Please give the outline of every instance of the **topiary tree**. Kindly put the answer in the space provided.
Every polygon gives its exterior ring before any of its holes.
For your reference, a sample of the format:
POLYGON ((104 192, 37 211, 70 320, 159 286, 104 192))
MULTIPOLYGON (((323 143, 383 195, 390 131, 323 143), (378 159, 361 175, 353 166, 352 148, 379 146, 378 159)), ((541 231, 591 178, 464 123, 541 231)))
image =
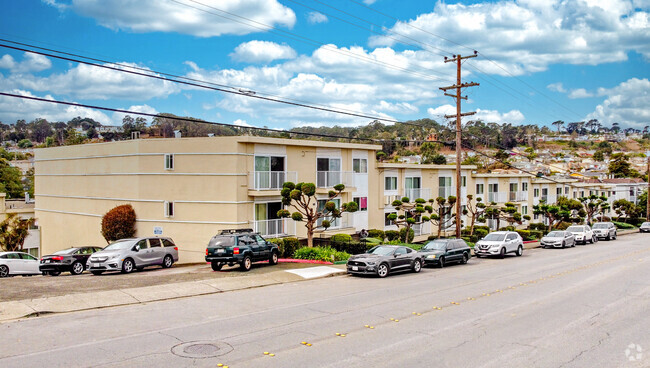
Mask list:
POLYGON ((588 225, 592 225, 592 218, 596 215, 600 214, 602 215, 606 209, 610 207, 606 196, 599 196, 593 193, 592 195, 580 198, 579 199, 583 205, 586 213, 586 218, 588 225))
POLYGON ((23 249, 23 245, 28 233, 30 225, 34 223, 34 219, 21 219, 16 213, 10 213, 0 224, 0 249, 7 251, 18 251, 23 249))
POLYGON ((470 236, 474 235, 474 226, 477 221, 481 223, 485 221, 484 217, 484 213, 486 208, 486 204, 482 202, 482 198, 477 197, 474 204, 472 203, 473 195, 469 194, 467 196, 467 203, 466 208, 463 212, 463 215, 470 215, 470 227, 469 234, 470 236))
POLYGON ((323 209, 318 210, 318 200, 316 197, 316 187, 314 183, 301 183, 295 184, 291 182, 285 182, 281 191, 282 199, 283 206, 292 206, 297 210, 292 213, 288 210, 284 209, 278 210, 277 215, 281 218, 291 218, 297 222, 305 222, 305 226, 307 230, 307 243, 308 247, 313 247, 313 233, 319 227, 326 229, 331 226, 330 221, 326 219, 322 220, 321 225, 317 225, 319 219, 327 217, 332 218, 340 218, 343 212, 356 212, 358 208, 356 202, 343 203, 340 209, 336 209, 336 203, 331 200, 339 196, 346 187, 342 184, 338 184, 334 186, 334 190, 329 191, 328 196, 328 200, 325 204, 323 209))
POLYGON ((422 223, 421 214, 425 212, 425 207, 423 206, 426 202, 425 199, 417 198, 413 204, 408 197, 403 197, 402 199, 393 201, 392 204, 396 211, 402 211, 403 213, 399 215, 395 213, 389 214, 387 218, 399 228, 407 229, 403 233, 400 231, 402 241, 408 244, 413 239, 410 235, 413 225, 422 223))
POLYGON ((454 196, 450 196, 446 199, 443 197, 439 197, 434 200, 429 198, 430 205, 425 206, 425 209, 431 216, 423 216, 422 221, 429 221, 437 227, 437 238, 441 237, 442 228, 445 228, 454 223, 455 223, 455 216, 453 216, 454 205, 455 205, 457 198, 454 196))
POLYGON ((107 212, 102 218, 102 226, 101 233, 108 243, 120 239, 133 237, 136 232, 135 226, 136 220, 136 215, 133 207, 129 204, 125 205, 122 205, 115 207, 107 212))

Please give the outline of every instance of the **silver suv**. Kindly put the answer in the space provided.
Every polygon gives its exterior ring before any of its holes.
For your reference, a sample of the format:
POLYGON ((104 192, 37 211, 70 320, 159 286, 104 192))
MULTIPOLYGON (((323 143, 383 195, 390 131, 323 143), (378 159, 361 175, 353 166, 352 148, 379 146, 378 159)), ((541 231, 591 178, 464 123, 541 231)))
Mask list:
POLYGON ((611 222, 600 222, 593 224, 592 228, 596 237, 601 238, 608 240, 617 238, 617 230, 615 225, 611 222))
POLYGON ((178 261, 178 249, 172 240, 168 238, 150 237, 152 238, 136 238, 122 239, 110 244, 101 251, 94 253, 88 260, 87 267, 93 275, 99 275, 108 271, 120 271, 123 273, 129 273, 136 269, 140 270, 148 266, 159 265, 165 268, 171 267, 173 263, 178 261))

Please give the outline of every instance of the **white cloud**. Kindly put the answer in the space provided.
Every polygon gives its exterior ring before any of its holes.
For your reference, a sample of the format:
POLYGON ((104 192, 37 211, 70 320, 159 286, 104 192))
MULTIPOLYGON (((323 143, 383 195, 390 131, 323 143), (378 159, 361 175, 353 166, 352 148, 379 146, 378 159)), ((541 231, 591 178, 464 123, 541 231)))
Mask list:
POLYGON ((232 125, 239 126, 252 127, 251 125, 246 122, 246 120, 239 119, 235 119, 237 120, 233 121, 232 125))
MULTIPOLYGON (((74 0, 66 7, 81 15, 93 18, 102 26, 115 30, 128 30, 139 33, 150 32, 172 32, 192 35, 200 37, 210 37, 228 34, 240 35, 269 30, 260 25, 292 27, 295 23, 296 17, 294 11, 275 0, 203 0, 197 3, 186 2, 187 7, 176 2, 153 0, 74 0), (235 14, 243 18, 231 15, 235 14)), ((45 0, 45 2, 62 10, 61 5, 52 0, 45 0)))
POLYGON ((587 91, 587 90, 583 88, 580 88, 572 90, 571 91, 567 96, 571 99, 576 99, 593 97, 595 95, 592 93, 587 91))
MULTIPOLYGON (((133 105, 128 108, 124 109, 125 110, 143 113, 152 114, 158 114, 159 112, 154 108, 148 105, 144 104, 145 105, 133 105)), ((118 112, 112 113, 112 121, 115 123, 112 125, 122 125, 123 118, 128 114, 118 112)), ((153 119, 152 117, 142 116, 143 115, 130 114, 131 118, 144 117, 149 123, 153 119)))
MULTIPOLYGON (((469 117, 463 118, 463 123, 470 120, 480 120, 486 122, 518 124, 524 122, 525 118, 523 114, 518 110, 512 110, 503 114, 495 110, 490 110, 476 109, 476 114, 469 117)), ((456 107, 452 105, 447 104, 434 108, 427 109, 427 113, 433 118, 436 119, 440 122, 444 121, 444 115, 454 115, 456 112, 456 107)))
POLYGON ((307 18, 308 22, 312 24, 324 23, 328 22, 328 20, 327 16, 319 12, 309 12, 307 18))
POLYGON ((40 55, 26 52, 24 55, 23 61, 17 62, 11 55, 7 54, 3 55, 0 59, 0 69, 9 69, 13 73, 18 73, 39 72, 51 68, 51 61, 47 57, 40 55))
MULTIPOLYGON (((42 92, 46 91, 51 93, 68 95, 86 99, 109 99, 113 98, 125 100, 145 100, 165 97, 180 90, 175 83, 82 64, 80 64, 60 74, 52 74, 46 77, 40 77, 29 74, 13 74, 0 82, 0 86, 7 88, 16 88, 42 92)), ((131 66, 140 66, 130 63, 122 63, 131 66)))
MULTIPOLYGON (((650 59, 650 15, 645 7, 630 0, 549 1, 533 0, 486 2, 468 5, 437 2, 432 13, 422 14, 407 22, 397 22, 387 33, 399 33, 394 37, 399 39, 403 35, 452 53, 459 48, 434 35, 450 35, 449 30, 454 30, 452 39, 456 42, 475 49, 496 62, 499 66, 481 57, 470 61, 486 72, 504 75, 511 73, 517 75, 542 71, 552 64, 596 65, 611 62, 626 61, 628 51, 635 50, 650 59)), ((396 43, 395 39, 383 36, 377 36, 370 39, 370 46, 391 46, 396 43)))
MULTIPOLYGON (((113 125, 110 118, 100 111, 81 107, 62 105, 48 102, 23 99, 14 97, 0 96, 0 121, 7 123, 12 123, 19 119, 23 119, 30 121, 39 118, 43 118, 51 122, 62 121, 66 122, 71 119, 78 116, 91 118, 105 125, 113 125)), ((51 95, 39 96, 33 94, 28 91, 15 89, 10 92, 22 96, 37 97, 49 100, 55 100, 51 95)))
POLYGON ((641 129, 650 122, 650 89, 650 80, 644 79, 632 78, 611 89, 600 88, 597 95, 606 96, 608 97, 592 111, 584 120, 596 119, 605 125, 610 125, 616 121, 623 126, 632 127, 641 129))
POLYGON ((565 93, 567 92, 565 88, 563 87, 563 83, 559 82, 558 83, 554 83, 547 85, 547 89, 548 89, 555 92, 565 93))
MULTIPOLYGON (((234 52, 230 54, 231 58, 235 60, 253 63, 260 62, 269 62, 280 59, 292 59, 296 57, 296 52, 289 45, 280 45, 274 42, 254 40, 239 45, 235 48, 234 52)), ((196 68, 196 64, 194 64, 193 68, 196 68)))

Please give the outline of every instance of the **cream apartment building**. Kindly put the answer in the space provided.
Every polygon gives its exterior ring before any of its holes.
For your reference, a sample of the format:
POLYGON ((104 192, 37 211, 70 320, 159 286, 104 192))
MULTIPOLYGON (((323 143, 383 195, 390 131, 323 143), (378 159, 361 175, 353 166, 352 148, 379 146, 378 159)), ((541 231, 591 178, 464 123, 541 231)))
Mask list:
POLYGON ((320 207, 326 202, 328 191, 341 182, 347 186, 341 196, 334 200, 338 203, 357 201, 361 210, 336 220, 326 234, 358 232, 362 229, 382 226, 383 219, 378 201, 378 186, 369 184, 378 182, 375 153, 382 146, 243 136, 227 137, 144 139, 39 149, 35 150, 36 180, 35 194, 37 199, 36 213, 42 232, 42 254, 77 245, 106 245, 100 233, 102 216, 113 207, 123 204, 132 204, 137 215, 136 236, 170 236, 179 247, 181 262, 202 262, 208 240, 221 229, 236 228, 252 228, 267 236, 307 236, 303 223, 296 223, 290 219, 279 219, 276 214, 281 207, 280 189, 285 181, 316 183, 320 207))

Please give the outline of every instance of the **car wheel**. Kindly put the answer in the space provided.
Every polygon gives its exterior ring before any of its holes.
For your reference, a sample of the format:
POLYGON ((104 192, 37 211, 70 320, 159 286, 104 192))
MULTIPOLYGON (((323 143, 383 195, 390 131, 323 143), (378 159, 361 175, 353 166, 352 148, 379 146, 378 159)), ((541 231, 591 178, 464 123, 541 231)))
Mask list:
POLYGON ((617 238, 617 234, 615 231, 613 238, 615 241, 617 238))
POLYGON ((440 268, 444 268, 445 264, 445 262, 444 257, 440 257, 439 259, 438 266, 440 268))
POLYGON ((128 258, 123 261, 122 269, 122 273, 123 273, 127 274, 132 272, 134 270, 135 266, 133 260, 129 258, 128 258))
POLYGON ((84 272, 84 267, 82 263, 80 262, 76 262, 72 265, 70 273, 73 275, 78 275, 84 272))
POLYGON ((252 261, 250 256, 245 256, 240 265, 240 269, 243 271, 249 271, 252 267, 252 261))
POLYGON ((415 259, 417 260, 414 260, 412 268, 413 272, 417 273, 421 271, 422 265, 420 260, 419 259, 415 259))
POLYGON ((575 247, 576 246, 576 242, 574 241, 571 246, 571 247, 575 247))
POLYGON ((608 234, 606 238, 607 241, 610 241, 611 239, 611 237, 609 233, 608 234))
POLYGON ((61 272, 59 271, 49 271, 49 275, 52 276, 57 276, 61 274, 61 272))
POLYGON ((211 267, 213 271, 220 271, 222 269, 223 265, 222 263, 216 262, 211 262, 211 267))
POLYGON ((8 266, 4 265, 0 265, 0 278, 10 277, 9 276, 9 270, 8 266))
POLYGON ((99 275, 103 274, 104 271, 92 271, 90 272, 94 275, 99 275))
POLYGON ((500 253, 500 258, 505 258, 506 252, 505 246, 501 248, 500 253))
POLYGON ((566 244, 564 241, 562 244, 562 248, 566 248, 566 244))
POLYGON ((389 269, 387 264, 383 263, 382 263, 378 266, 377 271, 377 275, 381 278, 382 278, 386 277, 389 273, 389 269))
POLYGON ((163 268, 170 268, 173 264, 173 259, 170 255, 166 255, 163 260, 162 267, 163 268))
POLYGON ((276 265, 278 262, 278 253, 274 251, 273 251, 270 258, 269 263, 272 265, 276 265))
POLYGON ((521 245, 520 244, 517 250, 516 255, 517 256, 522 256, 523 254, 523 246, 521 245))
POLYGON ((467 264, 469 258, 467 253, 463 253, 463 255, 461 263, 463 264, 467 264))

